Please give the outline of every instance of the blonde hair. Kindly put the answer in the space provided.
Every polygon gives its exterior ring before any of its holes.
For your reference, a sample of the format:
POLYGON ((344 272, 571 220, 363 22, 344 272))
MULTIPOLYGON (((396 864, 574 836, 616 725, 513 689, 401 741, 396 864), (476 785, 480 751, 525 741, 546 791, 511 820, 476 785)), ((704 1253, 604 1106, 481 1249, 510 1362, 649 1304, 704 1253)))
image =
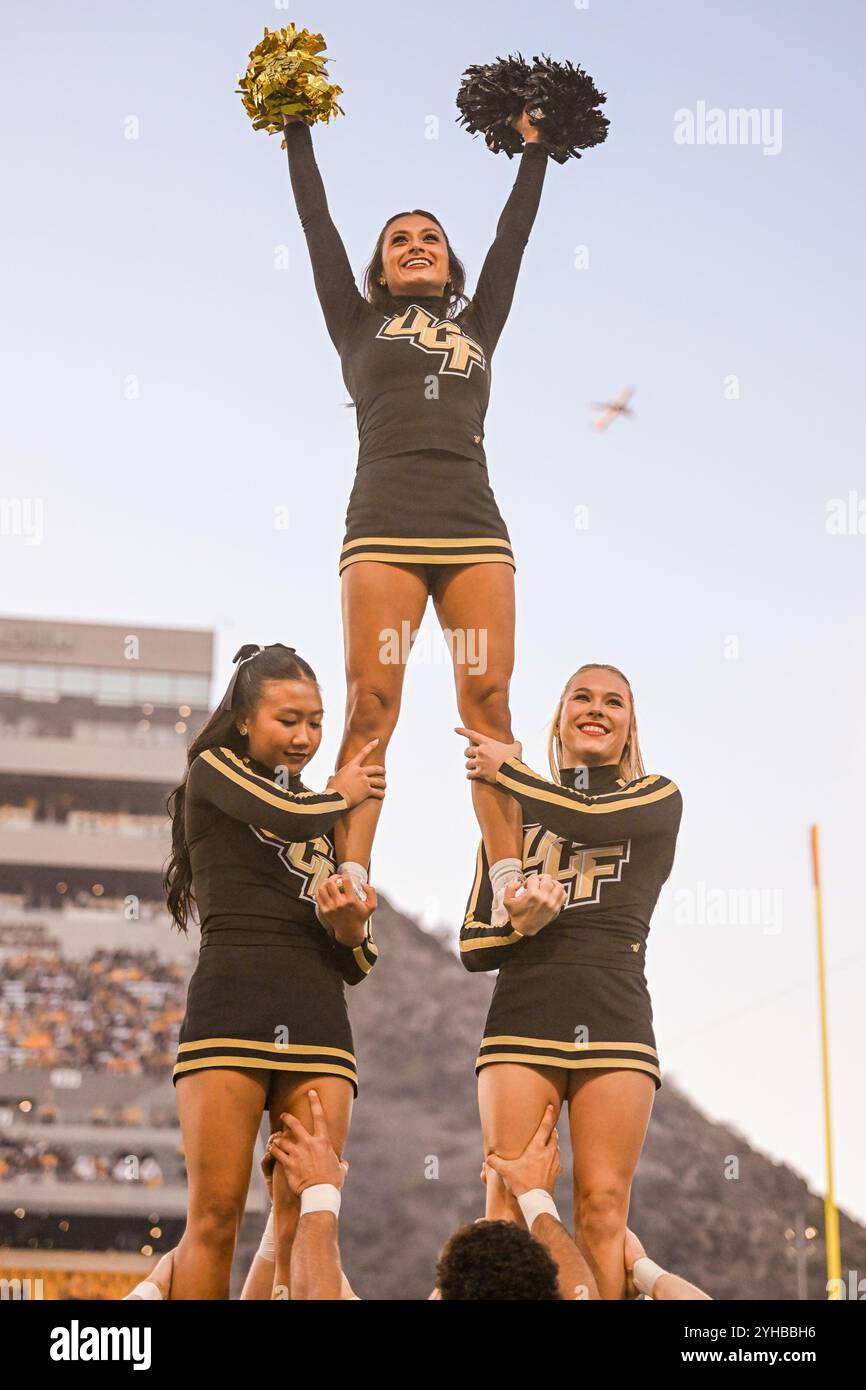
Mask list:
POLYGON ((625 684, 628 690, 631 706, 628 733, 619 765, 620 778, 628 782, 646 775, 640 748, 633 692, 627 677, 616 667, 603 663, 586 663, 577 669, 566 681, 551 720, 548 748, 548 761, 553 780, 561 785, 562 747, 559 731, 562 708, 570 686, 578 675, 589 669, 607 670, 618 676, 625 684))

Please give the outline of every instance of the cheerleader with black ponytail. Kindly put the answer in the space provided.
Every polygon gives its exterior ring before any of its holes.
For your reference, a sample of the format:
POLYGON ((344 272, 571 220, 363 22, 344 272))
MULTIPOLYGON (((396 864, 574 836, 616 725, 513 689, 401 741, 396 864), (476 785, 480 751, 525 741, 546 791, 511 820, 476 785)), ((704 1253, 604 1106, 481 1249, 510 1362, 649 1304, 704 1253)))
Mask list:
MULTIPOLYGON (((279 644, 243 646, 234 658, 238 666, 220 705, 189 749, 187 776, 169 798, 173 850, 164 879, 169 912, 183 932, 195 907, 201 928, 201 951, 190 983, 174 1075, 189 1181, 188 1223, 175 1256, 171 1298, 227 1299, 237 1230, 243 1213, 257 1133, 266 1109, 272 1131, 280 1129, 285 1111, 312 1128, 307 1092, 314 1086, 325 1110, 331 1141, 342 1153, 358 1079, 343 985, 363 981, 377 959, 369 923, 377 901, 371 886, 363 903, 335 871, 333 827, 353 805, 385 797, 384 767, 361 764, 377 742, 372 739, 317 792, 305 788, 300 774, 320 746, 323 709, 315 672, 293 649, 279 644)), ((299 1208, 280 1172, 275 1177, 276 1285, 289 1286, 288 1260, 299 1208)))

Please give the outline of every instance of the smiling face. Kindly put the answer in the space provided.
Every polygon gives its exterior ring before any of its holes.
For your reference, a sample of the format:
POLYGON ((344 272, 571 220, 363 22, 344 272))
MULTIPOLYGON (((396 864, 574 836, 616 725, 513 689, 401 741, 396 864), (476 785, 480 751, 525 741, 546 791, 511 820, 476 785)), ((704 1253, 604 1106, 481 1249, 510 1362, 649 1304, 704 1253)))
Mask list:
POLYGON ((443 231, 437 224, 420 215, 408 215, 396 219, 388 225, 382 241, 383 272, 389 292, 394 296, 429 295, 443 295, 449 274, 449 254, 443 231))
POLYGON ((237 721, 238 730, 247 730, 249 755, 271 769, 285 765, 291 774, 299 774, 314 755, 320 745, 323 711, 319 687, 312 681, 301 679, 275 679, 264 681, 262 697, 257 708, 248 715, 239 715, 237 721))
POLYGON ((619 764, 628 735, 631 716, 631 699, 628 687, 622 679, 607 669, 590 667, 574 675, 563 700, 559 724, 559 734, 562 745, 562 765, 566 767, 619 764))

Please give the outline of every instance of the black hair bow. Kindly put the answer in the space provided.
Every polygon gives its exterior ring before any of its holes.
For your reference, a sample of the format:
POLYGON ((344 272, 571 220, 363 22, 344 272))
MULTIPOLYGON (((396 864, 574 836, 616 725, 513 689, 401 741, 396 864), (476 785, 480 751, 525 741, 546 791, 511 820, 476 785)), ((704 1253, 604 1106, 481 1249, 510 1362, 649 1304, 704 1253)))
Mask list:
POLYGON ((245 644, 239 648, 232 659, 236 666, 225 693, 218 709, 231 712, 235 689, 241 666, 262 652, 273 649, 278 648, 290 653, 295 653, 296 649, 279 642, 265 646, 252 643, 245 644))

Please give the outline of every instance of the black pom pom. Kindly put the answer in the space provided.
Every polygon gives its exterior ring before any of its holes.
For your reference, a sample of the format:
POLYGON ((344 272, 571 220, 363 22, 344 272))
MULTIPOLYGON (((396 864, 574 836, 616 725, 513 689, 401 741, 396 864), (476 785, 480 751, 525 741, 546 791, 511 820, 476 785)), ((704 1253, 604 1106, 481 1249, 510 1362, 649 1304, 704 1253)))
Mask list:
POLYGON ((505 151, 509 158, 523 147, 523 139, 509 122, 521 113, 525 104, 524 92, 531 70, 519 54, 517 58, 497 59, 494 64, 472 65, 465 71, 457 96, 457 104, 461 114, 457 121, 465 125, 470 134, 483 133, 488 147, 495 153, 505 151))
POLYGON ((488 148, 495 153, 506 152, 509 158, 524 147, 523 138, 510 122, 527 107, 531 125, 539 127, 541 138, 552 158, 562 165, 569 157, 580 158, 580 151, 602 143, 607 135, 609 120, 596 108, 606 101, 606 95, 597 89, 591 77, 569 61, 558 63, 543 55, 534 57, 531 68, 519 53, 491 64, 470 66, 465 72, 457 96, 457 104, 461 114, 457 119, 472 134, 483 132, 488 148))

